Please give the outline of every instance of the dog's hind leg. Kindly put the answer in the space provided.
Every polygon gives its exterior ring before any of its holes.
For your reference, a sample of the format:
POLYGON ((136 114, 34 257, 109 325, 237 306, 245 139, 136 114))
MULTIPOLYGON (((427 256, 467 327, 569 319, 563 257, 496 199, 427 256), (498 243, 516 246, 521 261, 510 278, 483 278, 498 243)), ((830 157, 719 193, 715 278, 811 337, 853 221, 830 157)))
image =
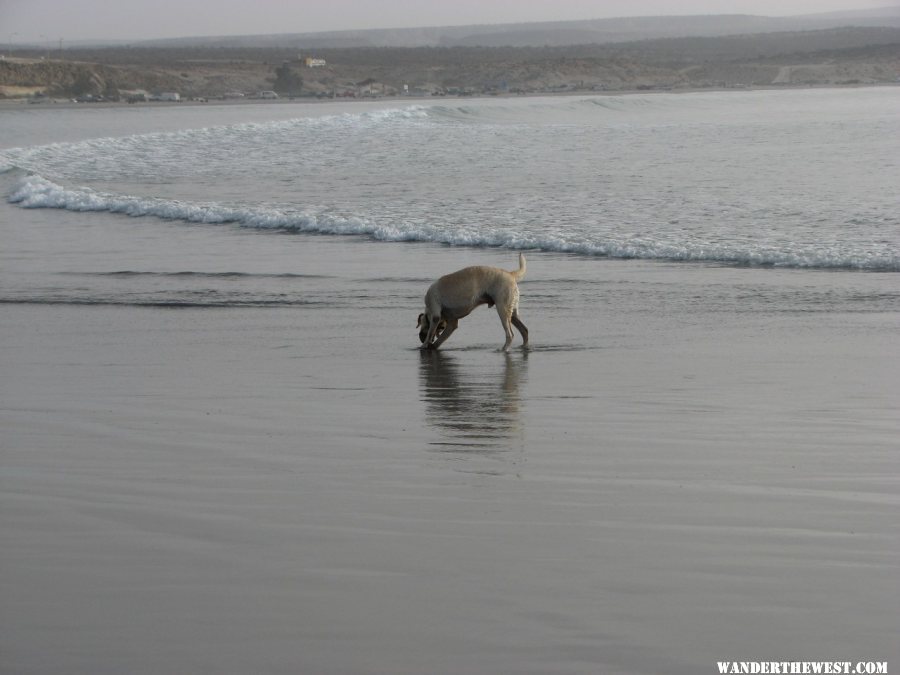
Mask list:
POLYGON ((514 326, 518 329, 523 338, 523 347, 528 347, 529 334, 528 329, 520 319, 517 311, 514 311, 511 317, 511 321, 514 326))
POLYGON ((506 339, 501 351, 507 352, 514 338, 514 333, 511 326, 508 322, 504 322, 504 329, 506 333, 506 339))
POLYGON ((512 313, 507 307, 497 304, 497 309, 506 337, 505 343, 501 350, 507 352, 514 338, 514 334, 511 323, 512 313))

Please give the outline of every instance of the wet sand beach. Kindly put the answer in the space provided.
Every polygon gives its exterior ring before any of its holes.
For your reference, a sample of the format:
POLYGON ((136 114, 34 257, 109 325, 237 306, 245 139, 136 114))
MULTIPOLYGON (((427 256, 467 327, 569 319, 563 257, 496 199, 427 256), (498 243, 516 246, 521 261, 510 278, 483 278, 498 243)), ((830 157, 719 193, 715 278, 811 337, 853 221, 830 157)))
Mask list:
MULTIPOLYGON (((535 348, 498 353, 503 333, 492 310, 473 313, 440 353, 419 352, 414 319, 429 279, 448 266, 475 263, 515 266, 512 253, 313 237, 292 249, 290 278, 276 250, 280 237, 268 237, 244 271, 266 264, 274 278, 212 276, 218 286, 278 283, 297 301, 285 306, 152 306, 5 303, 2 311, 2 672, 615 673, 712 673, 717 659, 900 659, 896 649, 898 372, 897 308, 883 297, 883 275, 597 260, 532 252, 520 304, 535 348)), ((225 273, 202 253, 217 228, 193 227, 184 235, 183 255, 154 269, 225 273)), ((43 241, 48 213, 5 207, 21 237, 43 241)), ((209 293, 210 278, 184 275, 158 280, 209 293)), ((110 217, 75 214, 68 218, 93 218, 112 249, 117 244, 110 217)), ((134 262, 119 252, 113 269, 132 270, 134 262)), ((87 287, 109 280, 83 275, 87 287)))

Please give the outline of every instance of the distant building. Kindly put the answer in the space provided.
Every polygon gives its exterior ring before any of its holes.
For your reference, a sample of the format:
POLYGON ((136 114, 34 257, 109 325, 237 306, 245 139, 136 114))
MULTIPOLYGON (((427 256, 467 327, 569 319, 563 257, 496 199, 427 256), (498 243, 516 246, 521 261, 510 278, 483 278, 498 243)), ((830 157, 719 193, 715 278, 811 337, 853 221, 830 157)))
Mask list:
POLYGON ((303 60, 307 68, 315 68, 326 67, 327 63, 325 59, 307 57, 303 60))

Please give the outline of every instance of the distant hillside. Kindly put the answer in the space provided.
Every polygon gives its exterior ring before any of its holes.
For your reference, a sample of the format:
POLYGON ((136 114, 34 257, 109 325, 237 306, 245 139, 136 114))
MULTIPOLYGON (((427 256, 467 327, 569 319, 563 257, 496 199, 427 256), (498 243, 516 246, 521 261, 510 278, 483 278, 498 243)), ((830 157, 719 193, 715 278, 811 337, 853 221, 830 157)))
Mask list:
POLYGON ((189 38, 149 41, 135 44, 142 47, 179 47, 192 46, 248 48, 294 47, 309 49, 368 47, 429 47, 475 46, 490 47, 515 46, 523 47, 564 46, 580 44, 604 44, 677 37, 707 37, 789 31, 793 32, 823 30, 849 26, 866 27, 900 27, 900 5, 877 9, 804 15, 789 17, 772 17, 748 15, 720 15, 633 17, 572 21, 395 29, 383 29, 271 35, 189 38))
POLYGON ((857 27, 809 31, 794 31, 747 35, 661 38, 621 43, 531 47, 444 46, 440 47, 360 47, 305 50, 294 47, 227 47, 221 46, 129 47, 65 50, 66 59, 43 60, 43 49, 21 54, 25 58, 0 60, 0 96, 19 97, 38 92, 53 96, 101 95, 111 99, 137 90, 178 92, 184 97, 216 97, 239 92, 250 95, 262 90, 274 90, 288 96, 369 96, 453 94, 493 94, 724 87, 872 84, 900 82, 900 27, 857 27), (324 68, 306 68, 300 57, 304 52, 325 60, 324 68))
MULTIPOLYGON (((897 47, 900 43, 900 27, 851 27, 814 31, 796 31, 715 37, 691 37, 649 40, 633 43, 619 44, 609 47, 619 53, 654 62, 729 61, 761 59, 776 59, 788 56, 802 58, 801 55, 885 46, 897 47)), ((591 46, 574 46, 569 48, 575 53, 590 53, 591 46)))
POLYGON ((118 96, 119 92, 139 89, 157 91, 178 91, 183 85, 183 79, 176 74, 161 69, 131 68, 95 63, 34 59, 1 59, 0 64, 0 98, 13 98, 39 93, 49 96, 68 97, 88 94, 110 96, 118 96))
MULTIPOLYGON (((495 62, 544 60, 550 58, 598 59, 628 57, 639 61, 689 63, 700 60, 734 60, 768 58, 817 52, 900 44, 900 27, 851 28, 706 37, 665 38, 608 44, 584 43, 563 46, 471 47, 457 45, 436 47, 329 47, 313 50, 288 47, 189 45, 162 47, 136 46, 70 49, 65 50, 66 60, 126 66, 170 65, 175 68, 200 64, 276 64, 297 59, 301 53, 319 55, 332 64, 385 67, 412 62, 423 67, 434 67, 454 63, 464 66, 495 62)), ((44 50, 35 50, 29 54, 39 59, 44 50)))

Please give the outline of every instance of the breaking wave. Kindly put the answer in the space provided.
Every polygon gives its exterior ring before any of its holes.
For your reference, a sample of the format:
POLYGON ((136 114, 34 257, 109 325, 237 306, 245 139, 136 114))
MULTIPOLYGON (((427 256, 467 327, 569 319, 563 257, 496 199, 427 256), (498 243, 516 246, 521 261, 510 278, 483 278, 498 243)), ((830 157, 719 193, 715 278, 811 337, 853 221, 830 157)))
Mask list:
POLYGON ((700 241, 668 242, 649 240, 618 240, 603 234, 530 232, 519 227, 456 226, 403 222, 381 222, 373 217, 263 207, 229 206, 218 203, 196 203, 174 200, 104 193, 87 188, 63 187, 39 175, 32 174, 23 177, 8 198, 9 202, 28 209, 47 208, 83 212, 107 212, 136 218, 147 217, 211 225, 226 224, 246 228, 298 233, 361 236, 384 242, 427 242, 458 246, 547 251, 617 259, 638 259, 718 263, 736 265, 881 271, 900 271, 900 257, 888 249, 848 251, 835 246, 815 248, 797 245, 793 248, 779 249, 760 245, 755 247, 700 241))

